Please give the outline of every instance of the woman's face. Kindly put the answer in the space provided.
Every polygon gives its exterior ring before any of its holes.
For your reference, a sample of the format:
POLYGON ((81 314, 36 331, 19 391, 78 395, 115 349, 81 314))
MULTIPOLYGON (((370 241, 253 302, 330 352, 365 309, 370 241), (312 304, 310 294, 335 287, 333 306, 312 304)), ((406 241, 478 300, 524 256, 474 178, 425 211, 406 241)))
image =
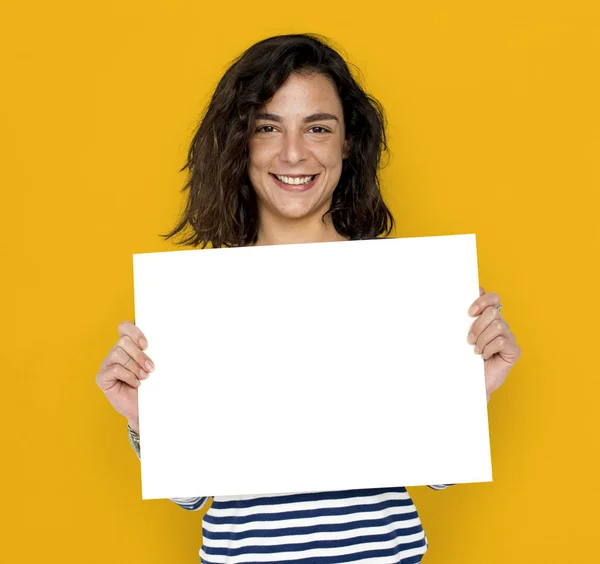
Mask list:
POLYGON ((258 113, 249 146, 249 177, 257 196, 260 216, 264 218, 265 214, 297 219, 314 214, 321 216, 329 209, 333 192, 338 183, 347 149, 342 105, 335 88, 329 78, 321 74, 306 75, 291 75, 274 96, 258 113))

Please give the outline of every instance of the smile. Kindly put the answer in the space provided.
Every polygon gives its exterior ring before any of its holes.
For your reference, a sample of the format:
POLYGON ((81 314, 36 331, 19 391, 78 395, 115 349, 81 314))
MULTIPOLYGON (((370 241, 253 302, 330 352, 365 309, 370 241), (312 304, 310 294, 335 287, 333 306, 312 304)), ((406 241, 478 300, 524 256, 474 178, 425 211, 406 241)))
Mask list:
POLYGON ((296 185, 301 184, 305 184, 313 180, 316 175, 300 176, 292 176, 278 175, 274 175, 278 180, 287 184, 292 184, 296 185))
POLYGON ((302 192, 308 190, 314 186, 320 174, 301 176, 295 176, 277 175, 269 172, 269 174, 277 185, 287 191, 296 192, 302 192))

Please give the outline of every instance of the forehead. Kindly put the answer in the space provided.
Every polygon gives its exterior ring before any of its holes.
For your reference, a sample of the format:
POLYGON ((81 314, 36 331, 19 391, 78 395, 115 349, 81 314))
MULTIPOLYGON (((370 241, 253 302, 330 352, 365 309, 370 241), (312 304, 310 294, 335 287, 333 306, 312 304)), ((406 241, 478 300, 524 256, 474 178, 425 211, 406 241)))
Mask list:
POLYGON ((310 114, 316 112, 328 112, 342 117, 342 105, 335 87, 331 79, 323 74, 298 75, 292 74, 269 101, 263 106, 263 110, 281 115, 292 114, 310 114))

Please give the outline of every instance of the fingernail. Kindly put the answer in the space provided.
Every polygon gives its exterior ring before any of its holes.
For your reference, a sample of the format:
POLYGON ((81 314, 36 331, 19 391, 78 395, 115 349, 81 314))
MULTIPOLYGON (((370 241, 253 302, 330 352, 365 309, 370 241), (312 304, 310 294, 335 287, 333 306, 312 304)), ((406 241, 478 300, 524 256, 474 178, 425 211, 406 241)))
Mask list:
POLYGON ((475 354, 480 354, 480 352, 481 352, 477 346, 475 346, 474 351, 475 354))
POLYGON ((141 370, 140 373, 140 379, 144 379, 148 378, 148 373, 143 370, 141 370))
POLYGON ((147 348, 148 344, 148 342, 144 339, 142 338, 140 341, 140 345, 142 349, 143 349, 147 348))
POLYGON ((478 310, 477 306, 473 305, 469 310, 469 313, 472 315, 474 315, 478 310))
POLYGON ((468 334, 468 339, 467 339, 469 344, 474 344, 475 342, 475 337, 473 333, 472 332, 468 334))
POLYGON ((148 360, 147 362, 146 360, 145 366, 149 372, 153 371, 154 370, 154 366, 152 362, 148 360))

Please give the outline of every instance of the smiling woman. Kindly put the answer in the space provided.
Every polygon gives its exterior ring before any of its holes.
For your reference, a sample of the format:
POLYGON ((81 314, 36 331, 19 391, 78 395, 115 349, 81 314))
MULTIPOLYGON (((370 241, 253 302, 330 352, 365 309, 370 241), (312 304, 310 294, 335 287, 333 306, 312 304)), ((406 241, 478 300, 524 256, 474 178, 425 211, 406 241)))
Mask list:
MULTIPOLYGON (((269 38, 250 47, 227 71, 219 83, 192 142, 185 167, 190 171, 187 203, 179 224, 164 237, 169 238, 189 227, 192 233, 179 244, 226 246, 243 246, 375 238, 392 232, 393 219, 381 196, 378 177, 381 154, 387 150, 383 109, 355 81, 342 57, 319 37, 311 35, 288 35, 269 38)), ((203 545, 199 553, 203 564, 246 563, 335 564, 358 561, 382 564, 418 564, 427 550, 427 539, 418 514, 407 490, 402 485, 384 488, 280 495, 214 497, 203 522, 203 545)), ((153 368, 143 350, 149 345, 139 327, 124 321, 119 328, 121 339, 107 357, 96 380, 113 406, 128 419, 131 443, 140 457, 137 387, 153 368)), ((212 498, 172 499, 185 510, 200 510, 212 498)))
POLYGON ((187 205, 177 226, 163 237, 170 238, 189 227, 192 233, 179 244, 230 246, 374 238, 392 232, 393 218, 381 196, 378 175, 382 153, 387 151, 384 110, 377 101, 365 93, 353 77, 344 59, 319 36, 307 34, 279 36, 263 40, 250 47, 228 69, 217 86, 191 144, 185 169, 189 169, 187 205))

